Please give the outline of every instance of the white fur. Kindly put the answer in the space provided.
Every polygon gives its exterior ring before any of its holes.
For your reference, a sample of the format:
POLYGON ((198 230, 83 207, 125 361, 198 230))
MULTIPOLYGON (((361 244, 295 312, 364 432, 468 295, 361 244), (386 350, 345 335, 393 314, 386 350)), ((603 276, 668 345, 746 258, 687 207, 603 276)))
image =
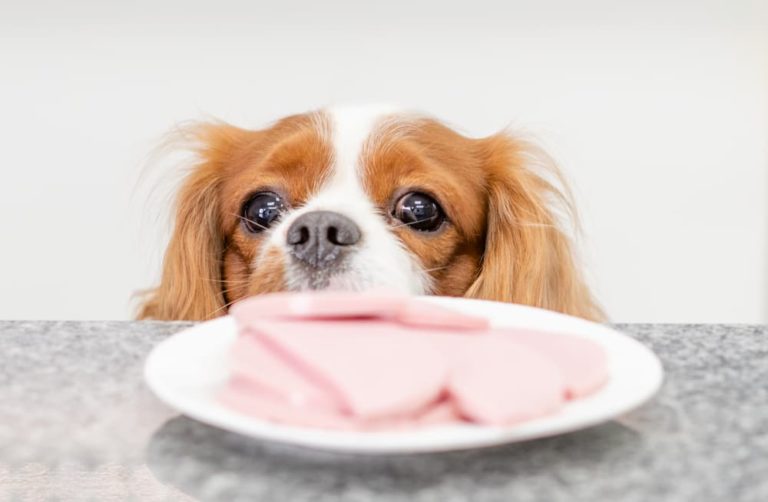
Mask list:
POLYGON ((376 140, 377 125, 395 113, 395 108, 377 107, 349 107, 328 109, 324 113, 331 125, 331 139, 334 155, 332 170, 318 192, 304 206, 285 215, 272 230, 264 252, 271 248, 279 248, 285 257, 285 278, 289 290, 315 289, 320 278, 325 289, 361 290, 383 288, 416 294, 427 294, 430 289, 429 275, 423 272, 418 259, 409 252, 390 229, 387 223, 364 191, 361 181, 363 170, 360 160, 366 146, 376 140), (319 278, 308 273, 307 268, 295 262, 286 243, 287 230, 298 216, 314 210, 336 211, 354 220, 361 230, 361 239, 347 255, 342 269, 329 276, 319 278))

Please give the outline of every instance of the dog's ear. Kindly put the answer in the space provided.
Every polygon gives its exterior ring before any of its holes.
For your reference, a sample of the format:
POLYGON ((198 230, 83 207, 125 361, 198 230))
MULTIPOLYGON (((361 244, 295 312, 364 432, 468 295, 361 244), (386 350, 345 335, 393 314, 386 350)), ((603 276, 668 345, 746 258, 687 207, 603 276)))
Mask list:
POLYGON ((484 253, 479 275, 465 295, 469 297, 524 304, 548 309, 595 320, 603 320, 603 313, 594 301, 576 264, 570 239, 561 227, 561 216, 569 216, 576 220, 570 196, 557 168, 544 154, 531 145, 502 134, 479 140, 479 155, 484 159, 487 175, 487 224, 484 253), (558 207, 563 214, 557 212, 558 207))
POLYGON ((185 131, 185 136, 192 140, 198 160, 184 180, 176 199, 174 229, 164 256, 161 282, 157 288, 146 293, 145 299, 138 312, 138 319, 181 320, 204 320, 220 315, 225 304, 222 289, 222 266, 224 239, 221 229, 219 188, 230 160, 251 137, 252 132, 224 124, 217 123, 197 125, 185 131))

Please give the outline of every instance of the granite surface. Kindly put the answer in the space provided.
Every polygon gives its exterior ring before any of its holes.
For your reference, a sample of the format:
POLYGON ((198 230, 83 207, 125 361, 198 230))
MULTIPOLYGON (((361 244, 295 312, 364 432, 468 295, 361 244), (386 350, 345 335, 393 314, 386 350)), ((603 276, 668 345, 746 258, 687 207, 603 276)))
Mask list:
POLYGON ((650 403, 616 421, 571 434, 482 450, 409 456, 370 457, 322 452, 247 439, 180 417, 153 397, 141 382, 142 361, 154 345, 187 324, 144 322, 0 322, 0 500, 130 500, 315 501, 334 500, 441 501, 651 501, 768 501, 768 329, 763 326, 727 325, 623 325, 617 327, 648 345, 661 357, 667 379, 659 395, 650 403))

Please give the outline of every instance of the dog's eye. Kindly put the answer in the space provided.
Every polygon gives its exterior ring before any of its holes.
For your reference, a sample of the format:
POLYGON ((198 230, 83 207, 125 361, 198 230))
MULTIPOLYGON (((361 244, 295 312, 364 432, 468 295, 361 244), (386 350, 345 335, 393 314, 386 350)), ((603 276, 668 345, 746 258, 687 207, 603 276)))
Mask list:
POLYGON ((258 233, 268 228, 280 215, 286 208, 284 201, 278 194, 271 192, 260 192, 249 198, 244 204, 241 211, 241 218, 246 229, 252 233, 258 233))
POLYGON ((438 230, 446 219, 443 211, 439 204, 431 197, 425 194, 417 192, 411 192, 400 198, 395 205, 393 216, 415 231, 430 232, 438 230))

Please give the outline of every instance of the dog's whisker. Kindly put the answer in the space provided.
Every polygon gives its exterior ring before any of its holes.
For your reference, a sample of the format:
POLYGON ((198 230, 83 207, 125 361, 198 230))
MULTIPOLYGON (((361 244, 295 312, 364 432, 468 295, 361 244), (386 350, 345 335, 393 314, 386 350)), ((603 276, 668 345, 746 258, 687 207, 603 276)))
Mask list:
POLYGON ((251 279, 237 280, 224 280, 216 279, 204 278, 200 278, 203 280, 210 282, 226 284, 245 284, 251 281, 249 280, 251 279))
POLYGON ((239 300, 235 300, 225 304, 220 307, 209 313, 206 317, 210 317, 215 314, 216 314, 221 311, 226 309, 230 306, 237 302, 239 300))
POLYGON ((441 270, 449 268, 449 266, 440 266, 442 267, 437 267, 423 270, 424 273, 427 273, 441 270))
POLYGON ((408 226, 416 224, 421 223, 421 221, 415 221, 413 222, 407 223, 403 223, 390 227, 393 229, 399 228, 404 226, 408 226))
POLYGON ((235 213, 229 213, 232 215, 244 221, 252 224, 264 230, 268 230, 269 228, 256 222, 256 221, 250 219, 242 215, 235 213))
POLYGON ((224 290, 222 290, 222 294, 226 294, 234 291, 240 288, 236 287, 233 287, 235 288, 231 288, 224 290))
MULTIPOLYGON (((553 228, 557 228, 557 226, 553 224, 535 223, 530 223, 516 222, 515 225, 521 227, 530 227, 553 228)), ((390 227, 392 229, 396 229, 401 227, 408 226, 420 223, 420 221, 416 221, 414 222, 397 224, 390 227)))
POLYGON ((520 227, 531 227, 552 228, 558 228, 553 224, 535 223, 515 222, 514 225, 520 227))

